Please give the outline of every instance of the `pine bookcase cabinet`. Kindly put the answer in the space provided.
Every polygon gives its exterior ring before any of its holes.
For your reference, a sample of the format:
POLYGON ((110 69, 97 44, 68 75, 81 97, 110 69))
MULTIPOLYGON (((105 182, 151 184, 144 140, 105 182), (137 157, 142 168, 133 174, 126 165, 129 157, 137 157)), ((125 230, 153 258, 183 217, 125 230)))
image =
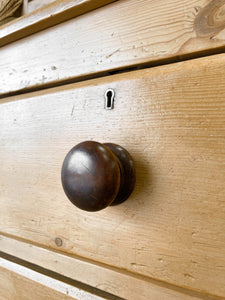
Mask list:
POLYGON ((44 7, 35 0, 28 13, 0 28, 0 242, 0 299, 68 299, 187 300, 195 299, 216 300, 225 298, 225 0, 156 0, 121 0, 117 1, 65 0, 49 1, 44 7), (121 204, 96 212, 83 211, 74 206, 65 195, 61 182, 61 169, 64 158, 72 147, 83 141, 97 141, 101 143, 114 143, 122 146, 132 155, 136 171, 136 186, 128 200, 121 204), (105 92, 111 88, 115 93, 113 109, 105 109, 105 92))

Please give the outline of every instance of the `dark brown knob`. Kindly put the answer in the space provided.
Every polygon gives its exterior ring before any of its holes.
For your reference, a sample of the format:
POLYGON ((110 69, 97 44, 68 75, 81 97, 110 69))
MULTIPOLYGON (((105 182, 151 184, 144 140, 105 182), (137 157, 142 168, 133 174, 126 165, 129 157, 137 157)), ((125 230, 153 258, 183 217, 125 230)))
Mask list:
POLYGON ((63 188, 67 196, 72 203, 81 209, 88 211, 98 211, 110 205, 114 205, 119 204, 125 201, 133 191, 135 183, 135 170, 133 161, 131 156, 125 149, 118 145, 109 143, 103 144, 93 141, 85 141, 73 147, 65 157, 62 168, 61 176, 63 188))

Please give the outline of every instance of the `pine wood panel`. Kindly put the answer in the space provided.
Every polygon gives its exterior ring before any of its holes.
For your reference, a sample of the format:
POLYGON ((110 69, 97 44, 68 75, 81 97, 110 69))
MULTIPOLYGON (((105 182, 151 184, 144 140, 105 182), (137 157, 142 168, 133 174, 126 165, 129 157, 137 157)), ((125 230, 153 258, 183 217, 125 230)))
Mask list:
POLYGON ((136 300, 144 300, 148 299, 153 300, 157 300, 161 299, 166 300, 195 300, 199 299, 210 300, 220 299, 220 298, 199 293, 181 288, 158 281, 152 279, 148 279, 142 276, 136 276, 128 272, 107 266, 103 264, 97 264, 92 261, 82 258, 74 256, 70 256, 58 251, 57 252, 32 244, 20 240, 16 240, 11 237, 0 235, 0 240, 1 250, 8 254, 15 256, 20 259, 25 260, 49 270, 57 272, 57 273, 99 289, 119 297, 123 299, 136 300))
POLYGON ((41 3, 41 1, 36 1, 29 3, 25 0, 23 12, 24 16, 7 25, 0 28, 0 46, 10 43, 14 41, 30 35, 34 33, 42 30, 83 14, 100 7, 117 0, 60 0, 52 1, 48 0, 41 3), (33 10, 37 2, 41 7, 36 11, 30 12, 29 9, 33 10))
MULTIPOLYGON (((38 33, 11 44, 1 49, 0 72, 5 75, 0 77, 0 94, 40 87, 65 81, 77 80, 87 76, 95 76, 99 73, 148 64, 156 64, 166 60, 177 60, 189 56, 195 56, 222 50, 225 44, 225 0, 183 0, 154 1, 144 0, 121 0, 38 33)), ((76 5, 71 8, 71 1, 60 1, 58 11, 54 3, 49 6, 39 13, 24 17, 19 21, 0 30, 0 43, 5 43, 5 39, 15 30, 14 36, 22 38, 19 22, 29 24, 27 28, 27 34, 31 34, 33 30, 42 29, 55 24, 52 20, 63 21, 65 17, 78 15, 93 6, 93 2, 99 6, 111 1, 93 1, 83 0, 78 2, 81 8, 76 10, 76 5), (67 11, 65 7, 66 3, 69 7, 67 11)))
POLYGON ((34 271, 6 260, 0 257, 0 300, 28 300, 32 299, 37 300, 70 300, 74 299, 79 300, 103 300, 103 298, 82 290, 60 281, 34 271))
POLYGON ((40 244, 142 275, 185 287, 221 296, 225 296, 225 241, 224 237, 225 225, 225 201, 224 197, 225 163, 225 106, 224 97, 225 89, 224 80, 225 54, 217 56, 113 76, 3 100, 0 109, 1 146, 0 151, 1 168, 0 177, 1 208, 0 231, 17 236, 40 244), (96 213, 86 213, 73 206, 65 197, 60 182, 60 173, 62 162, 67 152, 77 143, 91 139, 101 142, 113 142, 125 147, 134 158, 137 170, 137 182, 135 191, 128 201, 117 207, 112 207, 96 213), (115 89, 116 95, 115 108, 111 111, 104 110, 104 92, 109 87, 115 89), (62 242, 57 247, 56 238, 60 238, 62 242))
POLYGON ((47 5, 56 1, 57 0, 47 0, 43 1, 37 0, 32 0, 28 2, 27 9, 27 13, 30 13, 45 6, 46 5, 47 5))
POLYGON ((76 299, 57 292, 51 289, 39 284, 34 281, 22 276, 22 275, 16 273, 1 267, 0 268, 0 300, 16 300, 20 299, 23 300, 27 299, 28 300, 32 299, 37 300, 43 299, 50 300, 54 299, 57 300, 64 300, 76 299))

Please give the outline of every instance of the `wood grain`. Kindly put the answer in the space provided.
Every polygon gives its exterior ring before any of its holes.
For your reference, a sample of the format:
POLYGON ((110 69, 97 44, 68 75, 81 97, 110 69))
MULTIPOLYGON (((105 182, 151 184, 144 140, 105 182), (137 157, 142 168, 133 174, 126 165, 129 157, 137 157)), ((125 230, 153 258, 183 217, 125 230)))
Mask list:
MULTIPOLYGON (((162 0, 155 1, 143 0, 121 0, 58 25, 6 46, 1 49, 0 72, 5 75, 0 77, 0 94, 26 90, 30 88, 37 89, 44 86, 79 80, 88 76, 97 76, 106 72, 148 64, 154 64, 181 59, 185 57, 189 57, 222 51, 225 44, 225 0, 191 0, 170 0, 166 1, 162 0)), ((73 17, 90 9, 91 4, 100 5, 105 4, 110 1, 93 1, 81 0, 71 5, 71 1, 60 1, 58 11, 54 3, 38 12, 23 18, 9 27, 5 27, 0 30, 0 43, 4 43, 11 34, 21 39, 19 21, 23 29, 23 22, 28 23, 27 34, 33 33, 32 25, 37 29, 43 29, 42 22, 47 26, 53 25, 52 20, 63 21, 62 15, 73 17), (81 9, 75 9, 79 2, 81 9)))
POLYGON ((55 2, 57 0, 47 0, 43 1, 37 0, 31 0, 33 1, 29 1, 28 4, 27 9, 27 13, 30 13, 38 9, 39 9, 48 4, 55 2))
POLYGON ((22 6, 23 2, 23 0, 1 0, 0 3, 0 26, 10 21, 15 18, 15 13, 18 9, 18 8, 22 6))
POLYGON ((0 300, 16 300, 20 299, 27 300, 32 299, 37 300, 44 299, 49 300, 56 299, 54 300, 69 299, 76 299, 71 297, 70 297, 55 291, 52 289, 39 284, 16 273, 8 270, 4 268, 0 267, 0 300))
POLYGON ((1 130, 0 159, 1 163, 0 184, 1 214, 0 231, 52 248, 83 257, 151 278, 155 278, 173 284, 223 297, 225 296, 225 202, 224 195, 225 167, 225 107, 224 102, 225 54, 201 59, 122 74, 11 98, 3 100, 0 109, 0 126, 1 130), (63 193, 60 176, 62 163, 67 152, 75 145, 86 140, 117 143, 123 147, 133 156, 137 171, 137 181, 136 188, 129 200, 117 207, 110 207, 103 211, 94 213, 83 212, 71 204, 63 193), (107 88, 114 88, 116 93, 115 108, 110 111, 104 109, 104 94, 107 88))
POLYGON ((166 300, 199 300, 197 299, 212 300, 220 299, 222 298, 202 294, 180 288, 176 286, 169 285, 159 281, 143 278, 143 276, 135 276, 128 272, 110 267, 110 268, 103 264, 97 264, 85 259, 74 256, 68 256, 59 251, 55 252, 20 240, 16 240, 10 237, 0 235, 1 246, 1 250, 9 254, 26 261, 28 260, 32 263, 51 271, 54 271, 71 279, 87 284, 124 299, 135 300, 144 300, 148 299, 155 300, 161 299, 166 300))
POLYGON ((37 300, 43 299, 48 300, 70 300, 74 299, 79 300, 103 300, 103 298, 82 290, 60 281, 34 271, 6 260, 0 257, 0 300, 28 300, 32 299, 37 300))
MULTIPOLYGON (((37 10, 25 15, 11 23, 0 28, 0 46, 7 44, 45 29, 85 13, 115 1, 116 0, 73 0, 75 1, 67 0, 57 0, 51 3, 49 1, 48 5, 43 5, 37 10)), ((27 12, 29 6, 27 6, 27 10, 24 11, 27 12)))

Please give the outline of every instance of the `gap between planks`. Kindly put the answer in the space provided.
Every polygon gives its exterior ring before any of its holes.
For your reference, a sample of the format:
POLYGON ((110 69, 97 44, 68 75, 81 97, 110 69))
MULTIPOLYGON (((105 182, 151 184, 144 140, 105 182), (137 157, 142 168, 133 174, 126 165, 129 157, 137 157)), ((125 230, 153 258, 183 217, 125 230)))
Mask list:
POLYGON ((191 2, 186 0, 182 6, 179 0, 170 0, 162 10, 162 0, 155 4, 151 1, 144 0, 140 1, 132 0, 118 1, 96 11, 62 24, 65 18, 78 16, 95 8, 115 1, 109 0, 100 1, 86 0, 76 0, 73 4, 68 0, 63 1, 57 1, 34 13, 33 18, 29 15, 7 26, 0 29, 0 45, 4 43, 4 38, 9 38, 13 31, 16 30, 15 38, 20 39, 20 26, 23 22, 28 36, 35 32, 29 27, 33 25, 38 32, 43 29, 40 22, 44 22, 47 27, 51 26, 51 22, 56 19, 60 26, 44 31, 39 35, 32 36, 27 40, 22 40, 16 44, 18 59, 8 61, 7 56, 14 57, 14 51, 11 45, 3 49, 2 54, 3 58, 2 71, 4 75, 2 79, 1 90, 2 95, 25 92, 85 80, 89 78, 94 78, 123 70, 127 71, 133 68, 143 68, 145 65, 149 67, 224 52, 225 46, 224 40, 225 29, 224 16, 220 13, 225 5, 225 0, 217 4, 216 0, 200 0, 191 2), (57 67, 57 72, 52 72, 48 61, 52 55, 57 67), (30 60, 22 62, 24 49, 31 55, 30 60), (36 43, 44 45, 45 39, 49 41, 45 46, 41 47, 42 51, 36 51, 36 43), (62 36, 65 36, 66 46, 61 52, 62 36), (102 27, 110 19, 110 25, 102 27), (40 62, 34 66, 32 62, 36 61, 40 62), (44 56, 49 52, 49 58, 44 56), (26 71, 21 69, 26 65, 26 71), (11 67, 13 72, 7 72, 11 67), (60 61, 65 62, 61 66, 60 61), (96 45, 96 38, 99 45, 96 45), (54 42, 55 47, 51 48, 54 42), (139 12, 134 15, 134 11, 139 12))
MULTIPOLYGON (((165 290, 173 291, 177 297, 177 294, 184 297, 179 299, 189 300, 189 296, 195 299, 214 300, 219 300, 223 299, 222 297, 213 295, 207 294, 202 291, 195 291, 152 278, 125 270, 116 268, 117 267, 112 266, 76 255, 69 254, 59 250, 49 248, 34 242, 12 235, 0 232, 0 257, 13 261, 18 264, 23 265, 36 271, 73 285, 79 283, 84 290, 86 285, 89 285, 89 280, 88 275, 85 271, 85 268, 92 269, 104 278, 106 273, 113 277, 116 276, 120 283, 126 282, 127 280, 131 282, 131 285, 138 286, 142 285, 145 287, 149 285, 165 290), (78 277, 71 275, 67 268, 63 269, 62 272, 56 272, 50 258, 54 257, 54 262, 60 261, 64 261, 66 266, 67 264, 74 265, 74 269, 81 267, 83 278, 78 277), (30 260, 27 259, 27 251, 28 247, 33 255, 30 256, 30 260), (39 254, 43 258, 44 263, 40 263, 38 258, 39 254), (33 254, 31 249, 35 252, 33 254)), ((96 294, 98 290, 98 286, 94 286, 92 281, 91 288, 94 288, 96 294)), ((117 294, 114 290, 115 295, 121 297, 117 294)), ((108 291, 103 291, 109 294, 108 291)))
POLYGON ((0 291, 0 298, 2 295, 4 299, 18 299, 18 296, 23 299, 28 297, 32 294, 32 298, 39 299, 43 297, 47 299, 58 299, 70 300, 74 299, 79 300, 101 300, 105 299, 110 300, 122 300, 114 296, 109 295, 106 293, 97 291, 97 294, 95 289, 91 289, 87 287, 82 286, 78 283, 74 285, 66 282, 57 278, 51 277, 43 272, 38 272, 28 266, 24 266, 24 264, 16 263, 12 257, 8 259, 0 257, 0 277, 3 281, 0 281, 0 287, 3 287, 0 291))
POLYGON ((212 49, 193 53, 189 54, 185 54, 178 57, 165 58, 157 61, 153 61, 146 63, 136 65, 132 65, 128 67, 112 69, 113 70, 104 71, 72 78, 55 82, 43 84, 41 86, 33 87, 26 88, 12 92, 0 94, 0 104, 2 99, 13 96, 17 96, 39 91, 42 91, 56 87, 60 87, 65 86, 71 84, 80 83, 80 82, 89 80, 112 76, 113 75, 126 73, 134 71, 150 69, 151 68, 168 65, 179 63, 185 61, 195 61, 196 59, 200 59, 206 57, 213 56, 225 53, 225 45, 216 49, 212 49))

